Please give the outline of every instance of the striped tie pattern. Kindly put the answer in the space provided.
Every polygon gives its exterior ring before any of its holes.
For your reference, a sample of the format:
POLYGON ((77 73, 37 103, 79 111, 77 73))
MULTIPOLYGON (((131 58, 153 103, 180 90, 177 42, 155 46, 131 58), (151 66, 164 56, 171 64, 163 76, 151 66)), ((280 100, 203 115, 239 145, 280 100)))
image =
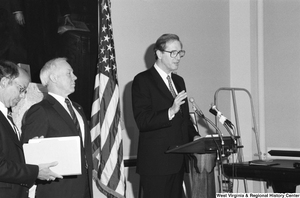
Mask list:
POLYGON ((66 98, 65 100, 65 104, 66 103, 70 113, 73 121, 80 136, 81 138, 81 131, 79 123, 75 113, 71 104, 70 100, 66 98))
POLYGON ((16 134, 18 139, 20 139, 20 134, 18 129, 14 122, 12 117, 12 113, 11 108, 9 108, 7 114, 7 118, 9 119, 13 126, 13 129, 15 133, 16 134))
MULTIPOLYGON (((69 99, 67 97, 65 100, 65 104, 66 103, 70 113, 73 121, 79 134, 79 136, 82 142, 83 142, 81 131, 79 123, 73 108, 69 99)), ((85 168, 88 169, 88 164, 86 158, 85 159, 85 168)))
POLYGON ((177 96, 173 86, 172 83, 170 76, 168 74, 167 78, 169 86, 169 89, 174 99, 175 97, 176 99, 176 95, 177 96))

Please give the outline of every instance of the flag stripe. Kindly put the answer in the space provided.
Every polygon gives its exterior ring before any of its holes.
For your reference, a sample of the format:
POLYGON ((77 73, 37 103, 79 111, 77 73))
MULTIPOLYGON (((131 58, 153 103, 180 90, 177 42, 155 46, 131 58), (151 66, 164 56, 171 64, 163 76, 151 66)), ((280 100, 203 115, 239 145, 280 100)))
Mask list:
MULTIPOLYGON (((121 175, 119 173, 119 169, 121 168, 121 164, 119 163, 117 164, 116 165, 114 171, 112 175, 115 177, 113 179, 112 177, 108 184, 107 186, 108 186, 113 189, 117 189, 118 185, 118 184, 113 181, 120 180, 121 175)), ((121 148, 122 150, 122 143, 119 148, 118 153, 121 153, 122 152, 121 148)), ((118 159, 118 162, 122 161, 120 160, 122 159, 118 159)))
MULTIPOLYGON (((108 109, 106 110, 103 108, 104 110, 100 112, 106 111, 106 112, 105 115, 100 114, 102 115, 100 116, 106 116, 104 118, 100 118, 101 136, 102 139, 107 140, 108 136, 110 136, 115 135, 114 131, 118 129, 116 126, 118 125, 112 125, 114 121, 120 122, 119 121, 119 115, 117 115, 114 113, 112 112, 116 112, 116 111, 115 107, 118 102, 118 100, 116 104, 111 101, 108 105, 108 109), (101 124, 101 120, 103 120, 102 126, 101 124)), ((101 149, 103 149, 105 143, 104 141, 102 145, 101 143, 101 149)), ((109 99, 110 98, 106 99, 109 100, 109 99)), ((102 108, 102 105, 101 106, 102 108)), ((119 109, 118 110, 119 112, 119 109)))
MULTIPOLYGON (((106 119, 104 119, 108 122, 105 124, 110 125, 111 123, 111 127, 105 126, 102 127, 109 128, 109 132, 108 134, 106 133, 101 134, 102 139, 104 139, 107 141, 102 145, 101 146, 102 153, 101 158, 102 162, 101 163, 102 166, 100 167, 99 172, 101 173, 105 167, 105 166, 108 160, 109 163, 115 163, 114 160, 115 159, 109 159, 110 154, 115 142, 115 136, 116 136, 118 131, 119 115, 118 110, 116 114, 108 114, 106 119), (108 135, 109 133, 109 137, 108 135)), ((113 167, 113 165, 111 164, 107 167, 113 167)), ((113 106, 111 110, 110 112, 113 112, 113 106)))

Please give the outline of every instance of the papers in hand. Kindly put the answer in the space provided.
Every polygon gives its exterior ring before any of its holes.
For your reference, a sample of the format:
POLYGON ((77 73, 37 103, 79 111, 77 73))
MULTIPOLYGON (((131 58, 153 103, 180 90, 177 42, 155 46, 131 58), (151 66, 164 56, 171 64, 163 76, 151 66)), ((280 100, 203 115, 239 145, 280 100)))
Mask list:
POLYGON ((54 172, 63 176, 70 175, 77 175, 81 174, 81 157, 80 140, 79 136, 70 136, 68 137, 51 138, 47 138, 33 139, 29 140, 28 144, 24 144, 23 147, 25 158, 26 164, 35 164, 35 165, 57 161, 59 165, 49 168, 54 172))

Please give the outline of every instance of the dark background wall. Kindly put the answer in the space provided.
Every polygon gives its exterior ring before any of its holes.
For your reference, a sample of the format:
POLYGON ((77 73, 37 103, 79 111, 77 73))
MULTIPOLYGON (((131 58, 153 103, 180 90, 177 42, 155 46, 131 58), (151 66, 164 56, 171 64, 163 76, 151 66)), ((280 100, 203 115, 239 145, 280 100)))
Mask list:
POLYGON ((87 26, 91 32, 75 31, 68 31, 64 33, 60 36, 60 40, 61 48, 60 55, 68 58, 68 61, 73 68, 74 73, 77 77, 76 84, 76 91, 72 94, 69 97, 83 106, 86 116, 90 119, 92 101, 93 97, 93 91, 96 71, 97 59, 97 54, 98 44, 97 46, 98 16, 97 1, 93 0, 69 0, 69 4, 71 9, 71 19, 75 21, 80 21, 84 22, 87 26))

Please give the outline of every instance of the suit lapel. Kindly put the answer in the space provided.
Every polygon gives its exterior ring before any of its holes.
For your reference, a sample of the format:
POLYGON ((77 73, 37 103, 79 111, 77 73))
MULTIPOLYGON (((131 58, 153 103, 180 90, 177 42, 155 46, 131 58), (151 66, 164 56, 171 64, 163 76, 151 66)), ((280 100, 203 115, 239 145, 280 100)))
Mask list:
POLYGON ((72 102, 73 105, 75 109, 76 108, 77 111, 80 115, 82 119, 84 124, 85 133, 86 135, 86 131, 87 133, 89 129, 86 127, 88 127, 88 123, 86 121, 87 119, 86 118, 83 110, 82 107, 77 104, 72 102))
POLYGON ((154 66, 149 70, 151 73, 151 74, 153 77, 154 84, 158 87, 157 88, 161 93, 161 95, 165 95, 166 97, 167 98, 173 101, 174 99, 169 89, 166 85, 165 83, 157 71, 154 66))
POLYGON ((14 129, 11 126, 9 122, 3 114, 1 111, 0 116, 0 121, 2 125, 3 125, 6 130, 5 131, 15 144, 22 149, 22 145, 17 136, 15 133, 14 129))
MULTIPOLYGON (((178 75, 174 75, 172 72, 171 76, 172 74, 172 79, 178 93, 179 93, 183 90, 185 89, 184 86, 183 82, 179 76, 178 75)), ((189 107, 184 104, 180 106, 181 111, 184 112, 186 107, 189 107)), ((186 99, 185 98, 185 103, 188 104, 188 100, 186 99)), ((182 116, 184 115, 182 114, 178 114, 182 116)))
POLYGON ((84 125, 84 131, 81 133, 85 133, 84 134, 85 139, 84 137, 85 146, 86 145, 90 144, 87 142, 90 141, 90 136, 89 131, 90 133, 89 123, 88 125, 87 120, 83 110, 81 106, 77 104, 72 102, 73 106, 75 107, 77 111, 80 115, 82 118, 84 125))
POLYGON ((178 93, 182 91, 183 89, 180 84, 180 82, 177 77, 177 76, 172 73, 171 76, 172 74, 172 80, 175 86, 178 93))
POLYGON ((84 116, 85 118, 82 108, 75 103, 74 104, 71 100, 73 106, 77 111, 83 119, 84 121, 84 116))
POLYGON ((79 135, 75 133, 77 130, 72 119, 70 115, 66 110, 55 98, 48 94, 46 97, 47 100, 51 103, 53 107, 62 118, 72 130, 70 130, 74 132, 74 135, 79 135))
MULTIPOLYGON (((173 102, 174 99, 169 89, 157 71, 154 66, 148 70, 150 71, 150 72, 153 78, 149 77, 152 79, 153 79, 154 83, 157 87, 157 91, 158 89, 161 93, 161 95, 165 95, 166 98, 173 102)), ((184 84, 182 84, 182 82, 179 77, 173 74, 172 75, 172 79, 178 93, 182 91, 184 88, 184 84)), ((185 105, 180 105, 182 106, 180 108, 184 111, 183 109, 185 109, 185 105)), ((188 103, 187 99, 185 99, 186 104, 188 103)), ((183 114, 179 114, 177 115, 181 115, 183 114)))

